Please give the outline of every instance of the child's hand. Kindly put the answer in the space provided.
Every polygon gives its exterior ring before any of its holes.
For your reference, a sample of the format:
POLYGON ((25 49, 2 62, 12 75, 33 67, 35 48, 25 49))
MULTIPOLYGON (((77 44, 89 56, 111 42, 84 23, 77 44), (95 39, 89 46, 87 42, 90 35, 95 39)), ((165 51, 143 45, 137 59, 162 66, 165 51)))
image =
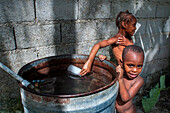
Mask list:
POLYGON ((102 61, 107 59, 107 57, 103 55, 99 55, 99 60, 102 61))
POLYGON ((119 36, 117 42, 118 45, 126 45, 127 41, 127 39, 123 36, 119 36))
POLYGON ((91 62, 90 64, 88 60, 84 65, 81 71, 80 70, 80 75, 83 76, 89 73, 90 73, 91 67, 91 62))
POLYGON ((122 79, 123 77, 124 71, 120 65, 119 64, 116 68, 116 71, 119 75, 118 79, 122 79))

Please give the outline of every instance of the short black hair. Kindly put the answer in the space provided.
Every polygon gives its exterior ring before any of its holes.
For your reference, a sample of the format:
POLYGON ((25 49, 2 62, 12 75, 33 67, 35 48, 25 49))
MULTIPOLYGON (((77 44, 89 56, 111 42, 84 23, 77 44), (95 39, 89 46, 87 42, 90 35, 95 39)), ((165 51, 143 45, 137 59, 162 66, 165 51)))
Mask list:
POLYGON ((123 61, 125 57, 127 53, 127 52, 131 51, 137 53, 143 53, 144 56, 144 52, 142 48, 136 45, 129 45, 125 47, 122 54, 122 59, 123 61))
POLYGON ((122 25, 120 24, 123 22, 129 23, 133 17, 134 18, 136 19, 134 15, 127 10, 124 12, 125 11, 120 11, 116 18, 116 26, 119 28, 121 28, 122 25))

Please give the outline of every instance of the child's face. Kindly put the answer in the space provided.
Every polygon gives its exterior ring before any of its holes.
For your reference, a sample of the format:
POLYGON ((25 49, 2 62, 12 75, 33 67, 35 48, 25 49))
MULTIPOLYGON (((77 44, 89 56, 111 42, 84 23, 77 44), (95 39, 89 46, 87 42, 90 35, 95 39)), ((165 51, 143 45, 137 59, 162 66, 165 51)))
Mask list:
POLYGON ((137 22, 136 18, 132 17, 131 16, 131 21, 127 24, 126 33, 131 36, 133 36, 134 32, 135 34, 136 26, 136 22, 137 22))
POLYGON ((144 58, 143 53, 138 53, 131 51, 127 52, 127 53, 125 57, 123 63, 125 76, 126 74, 129 79, 133 79, 137 77, 141 72, 142 70, 143 62, 144 58))

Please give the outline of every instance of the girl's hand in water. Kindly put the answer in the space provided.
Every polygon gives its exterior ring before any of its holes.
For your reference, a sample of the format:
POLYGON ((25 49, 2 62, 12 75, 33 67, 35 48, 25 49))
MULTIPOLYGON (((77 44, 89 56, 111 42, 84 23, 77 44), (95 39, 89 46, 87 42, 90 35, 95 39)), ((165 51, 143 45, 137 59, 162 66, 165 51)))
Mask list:
POLYGON ((84 65, 81 71, 80 70, 80 75, 83 76, 89 73, 90 73, 91 69, 91 65, 90 61, 87 61, 84 65))
POLYGON ((103 55, 99 55, 99 60, 102 61, 107 59, 107 57, 103 55))
POLYGON ((120 74, 119 75, 118 79, 122 79, 123 77, 124 71, 120 65, 119 64, 116 68, 116 73, 120 74))

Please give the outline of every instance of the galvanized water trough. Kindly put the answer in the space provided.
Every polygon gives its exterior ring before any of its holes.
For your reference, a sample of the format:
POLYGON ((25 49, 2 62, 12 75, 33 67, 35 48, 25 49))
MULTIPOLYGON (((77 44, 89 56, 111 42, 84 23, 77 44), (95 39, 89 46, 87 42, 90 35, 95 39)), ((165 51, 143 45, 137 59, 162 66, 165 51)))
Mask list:
POLYGON ((82 69, 83 64, 87 61, 88 55, 70 54, 72 55, 63 55, 48 57, 31 62, 22 67, 18 73, 21 76, 25 79, 31 82, 36 81, 47 81, 47 84, 43 86, 43 82, 41 87, 41 83, 34 83, 41 89, 40 93, 33 91, 25 87, 20 83, 19 84, 21 88, 20 89, 23 107, 25 113, 114 113, 115 109, 115 101, 117 96, 119 84, 118 85, 115 69, 115 64, 111 62, 106 60, 102 62, 97 58, 95 58, 92 68, 91 74, 83 77, 76 77, 72 76, 66 72, 67 69, 70 64, 74 65, 82 69), (50 77, 52 81, 48 81, 50 77))

